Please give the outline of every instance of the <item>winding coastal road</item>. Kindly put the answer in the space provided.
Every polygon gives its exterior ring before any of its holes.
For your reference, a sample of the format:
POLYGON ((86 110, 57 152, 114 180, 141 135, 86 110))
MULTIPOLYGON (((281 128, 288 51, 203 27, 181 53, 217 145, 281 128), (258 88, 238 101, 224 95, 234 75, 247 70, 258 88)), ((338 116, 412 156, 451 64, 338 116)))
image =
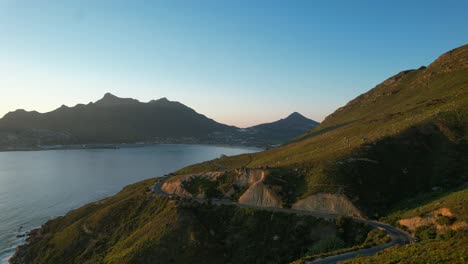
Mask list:
MULTIPOLYGON (((390 243, 379 245, 369 248, 354 251, 332 256, 321 258, 306 263, 321 264, 331 264, 352 259, 359 255, 364 256, 373 255, 383 250, 398 244, 402 245, 414 242, 410 235, 390 225, 376 221, 364 219, 363 218, 351 217, 353 221, 364 223, 374 227, 386 230, 391 238, 390 243)), ((304 215, 327 219, 336 219, 342 215, 337 214, 317 212, 292 209, 285 208, 263 207, 238 203, 225 199, 211 199, 212 204, 221 205, 234 205, 243 208, 249 208, 277 212, 289 213, 299 215, 304 215)), ((165 192, 161 187, 172 176, 163 176, 153 187, 153 192, 158 195, 172 197, 173 195, 165 192)), ((206 201, 203 199, 197 199, 193 198, 193 200, 201 203, 206 201)))

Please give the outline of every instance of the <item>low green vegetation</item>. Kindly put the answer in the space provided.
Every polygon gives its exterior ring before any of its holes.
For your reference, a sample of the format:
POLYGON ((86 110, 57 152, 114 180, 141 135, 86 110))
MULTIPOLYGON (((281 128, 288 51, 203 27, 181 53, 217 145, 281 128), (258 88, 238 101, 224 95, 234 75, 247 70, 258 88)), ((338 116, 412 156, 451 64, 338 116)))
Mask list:
POLYGON ((454 216, 438 216, 436 220, 442 225, 451 224, 458 220, 463 221, 468 221, 468 186, 465 185, 464 187, 453 190, 442 191, 438 191, 422 195, 409 200, 407 200, 397 205, 388 216, 382 218, 381 220, 397 226, 399 220, 401 219, 424 215, 442 208, 448 208, 454 216))
POLYGON ((454 235, 453 237, 427 240, 412 244, 403 246, 396 246, 369 257, 359 257, 353 260, 341 263, 357 264, 360 263, 380 263, 384 264, 397 263, 431 263, 464 264, 468 262, 468 236, 468 232, 462 231, 454 235))
POLYGON ((456 220, 456 218, 454 217, 442 215, 438 215, 436 219, 436 223, 439 225, 445 226, 449 226, 453 224, 456 220))
POLYGON ((252 160, 254 155, 252 154, 241 154, 241 155, 226 157, 222 157, 212 160, 197 164, 190 165, 177 171, 176 170, 176 174, 182 174, 200 173, 210 171, 220 171, 228 169, 235 169, 245 167, 247 167, 252 160))
POLYGON ((230 192, 232 188, 233 191, 230 196, 236 202, 240 196, 246 189, 246 187, 239 186, 234 183, 234 171, 227 171, 222 173, 219 177, 215 178, 209 178, 202 175, 194 175, 187 180, 182 181, 182 187, 194 197, 207 198, 207 199, 216 198, 224 198, 226 193, 230 192))
POLYGON ((437 236, 437 231, 435 226, 433 225, 424 225, 426 226, 421 226, 416 228, 415 233, 416 237, 417 237, 422 240, 424 240, 435 239, 437 236))
POLYGON ((207 198, 220 198, 224 195, 218 189, 218 183, 215 181, 206 178, 200 177, 194 177, 189 180, 183 182, 183 186, 185 190, 186 190, 195 197, 196 197, 201 194, 202 194, 207 198))
POLYGON ((273 188, 277 187, 277 192, 281 198, 283 202, 283 206, 287 208, 296 202, 307 190, 307 186, 306 179, 304 176, 304 172, 298 169, 296 170, 292 170, 281 168, 275 168, 269 170, 270 172, 264 181, 265 184, 273 188))
POLYGON ((340 219, 335 222, 307 216, 241 208, 234 206, 218 206, 207 203, 201 204, 189 199, 171 199, 155 195, 149 190, 156 180, 147 180, 127 187, 115 196, 90 204, 46 223, 41 229, 34 231, 27 245, 21 247, 13 259, 12 263, 200 263, 287 263, 309 252, 320 253, 353 246, 364 242, 370 228, 363 224, 353 222, 346 218, 340 219))
POLYGON ((391 241, 390 237, 385 230, 379 229, 378 228, 372 230, 368 233, 364 243, 350 247, 339 246, 342 241, 335 239, 325 240, 311 248, 305 256, 291 263, 294 264, 304 264, 315 259, 338 255, 354 251, 372 247, 373 246, 385 244, 391 241), (323 249, 321 250, 315 250, 317 249, 323 249))
POLYGON ((385 244, 391 241, 391 239, 387 232, 386 231, 382 229, 377 228, 371 231, 370 231, 364 243, 364 246, 372 246, 381 244, 385 244))
POLYGON ((345 263, 468 263, 468 229, 466 224, 468 220, 467 216, 468 206, 468 188, 465 186, 464 188, 452 191, 444 191, 436 192, 430 195, 425 195, 413 200, 401 204, 399 208, 384 219, 396 223, 400 219, 422 216, 444 208, 449 210, 454 216, 449 216, 438 214, 435 219, 436 224, 447 228, 444 230, 437 230, 434 224, 423 225, 416 228, 414 235, 419 238, 419 242, 409 245, 392 247, 374 256, 366 257, 360 257, 345 263), (464 221, 465 225, 461 224, 454 229, 448 228, 450 226, 464 221))

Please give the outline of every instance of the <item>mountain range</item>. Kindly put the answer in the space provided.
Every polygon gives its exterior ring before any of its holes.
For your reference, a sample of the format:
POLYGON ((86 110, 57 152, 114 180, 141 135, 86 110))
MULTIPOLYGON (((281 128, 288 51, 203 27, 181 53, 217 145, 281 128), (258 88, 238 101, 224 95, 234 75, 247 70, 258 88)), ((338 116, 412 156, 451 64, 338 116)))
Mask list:
POLYGON ((163 98, 145 103, 129 98, 120 98, 107 92, 103 98, 93 103, 77 105, 73 107, 62 106, 55 110, 47 113, 29 112, 20 109, 6 114, 0 121, 0 148, 30 147, 48 145, 95 144, 110 144, 143 142, 150 143, 198 143, 231 144, 259 146, 266 146, 284 143, 316 126, 318 123, 295 113, 284 119, 271 123, 243 129, 219 123, 207 117, 180 103, 163 98))

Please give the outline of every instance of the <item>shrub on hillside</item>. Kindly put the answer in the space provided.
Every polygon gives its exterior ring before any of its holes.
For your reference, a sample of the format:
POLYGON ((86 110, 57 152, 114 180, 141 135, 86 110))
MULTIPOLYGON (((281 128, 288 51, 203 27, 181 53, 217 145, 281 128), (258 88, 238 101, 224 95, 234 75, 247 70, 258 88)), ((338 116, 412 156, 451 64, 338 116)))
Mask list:
POLYGON ((435 239, 437 235, 436 229, 434 225, 429 225, 425 226, 421 226, 415 229, 415 235, 421 239, 422 240, 435 239))
POLYGON ((439 214, 436 219, 436 223, 440 225, 447 226, 451 225, 455 222, 456 218, 448 216, 442 215, 439 214))

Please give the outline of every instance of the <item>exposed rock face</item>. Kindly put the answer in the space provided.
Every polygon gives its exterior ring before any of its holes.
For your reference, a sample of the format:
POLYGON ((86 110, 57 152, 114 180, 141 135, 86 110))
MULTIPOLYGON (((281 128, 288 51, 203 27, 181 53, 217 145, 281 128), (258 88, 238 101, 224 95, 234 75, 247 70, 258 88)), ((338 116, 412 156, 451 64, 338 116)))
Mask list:
POLYGON ((419 227, 423 226, 434 225, 439 233, 443 233, 448 229, 457 230, 461 228, 466 228, 468 225, 465 221, 456 222, 450 225, 445 226, 438 224, 436 220, 438 216, 443 216, 452 217, 453 215, 449 208, 442 208, 426 214, 425 215, 402 219, 399 221, 400 225, 406 226, 409 230, 414 231, 419 227))
POLYGON ((257 206, 262 207, 273 207, 282 208, 282 203, 281 198, 272 190, 267 187, 263 182, 259 181, 249 187, 248 191, 245 191, 239 199, 239 204, 245 204, 257 206))
POLYGON ((279 208, 282 207, 282 203, 281 199, 275 192, 275 191, 267 187, 263 182, 269 171, 258 169, 250 169, 238 174, 235 180, 235 184, 242 186, 250 186, 242 195, 239 199, 239 204, 245 204, 257 206, 262 207, 275 207, 279 208))
POLYGON ((268 173, 266 170, 258 169, 248 169, 244 170, 238 169, 240 170, 236 170, 236 175, 233 183, 239 186, 249 186, 257 182, 262 181, 264 180, 268 173))
POLYGON ((344 215, 361 217, 362 215, 360 211, 343 195, 327 193, 319 193, 307 197, 307 198, 297 201, 292 207, 293 209, 310 211, 326 213, 331 213, 344 215))
MULTIPOLYGON (((183 183, 189 181, 194 178, 203 178, 212 181, 216 181, 217 179, 225 174, 225 172, 218 171, 214 172, 208 172, 182 175, 178 175, 173 177, 162 185, 161 189, 167 193, 176 195, 184 197, 192 197, 192 195, 183 188, 183 183)), ((257 169, 241 170, 240 169, 235 171, 236 172, 233 176, 233 185, 241 187, 248 187, 264 179, 266 175, 266 171, 257 169)), ((232 189, 225 193, 225 197, 230 197, 233 193, 233 189, 232 189)))
POLYGON ((452 215, 451 211, 447 208, 442 208, 442 209, 429 213, 421 217, 422 216, 410 217, 412 218, 401 219, 399 222, 401 225, 406 226, 409 230, 414 231, 417 227, 430 225, 435 223, 435 218, 436 218, 438 214, 446 216, 452 216, 452 215))
POLYGON ((191 197, 193 196, 182 187, 182 179, 180 178, 178 178, 174 180, 166 181, 161 187, 161 189, 165 192, 169 194, 176 195, 182 197, 191 197))
MULTIPOLYGON (((183 186, 183 183, 192 179, 193 178, 198 177, 208 179, 214 181, 224 174, 224 172, 207 172, 203 173, 193 174, 182 175, 178 175, 173 177, 169 180, 164 183, 161 187, 162 190, 169 194, 171 194, 183 197, 193 197, 193 195, 188 192, 183 186)), ((205 198, 203 197, 196 197, 199 198, 205 198)))
MULTIPOLYGON (((242 187, 247 189, 239 198, 238 203, 243 204, 261 207, 268 207, 283 208, 283 202, 280 196, 275 189, 271 188, 264 184, 264 180, 271 173, 267 170, 261 169, 238 169, 229 175, 235 178, 231 181, 233 186, 242 187)), ((327 193, 318 193, 296 202, 291 209, 337 214, 360 217, 362 216, 361 212, 343 195, 327 193)), ((226 174, 226 172, 208 172, 204 173, 181 175, 175 176, 163 184, 161 188, 165 192, 183 197, 194 197, 184 187, 184 183, 194 178, 203 178, 211 181, 215 181, 226 174)), ((223 193, 225 198, 231 198, 235 191, 231 188, 223 193)), ((204 194, 199 194, 194 198, 204 198, 204 194)))

